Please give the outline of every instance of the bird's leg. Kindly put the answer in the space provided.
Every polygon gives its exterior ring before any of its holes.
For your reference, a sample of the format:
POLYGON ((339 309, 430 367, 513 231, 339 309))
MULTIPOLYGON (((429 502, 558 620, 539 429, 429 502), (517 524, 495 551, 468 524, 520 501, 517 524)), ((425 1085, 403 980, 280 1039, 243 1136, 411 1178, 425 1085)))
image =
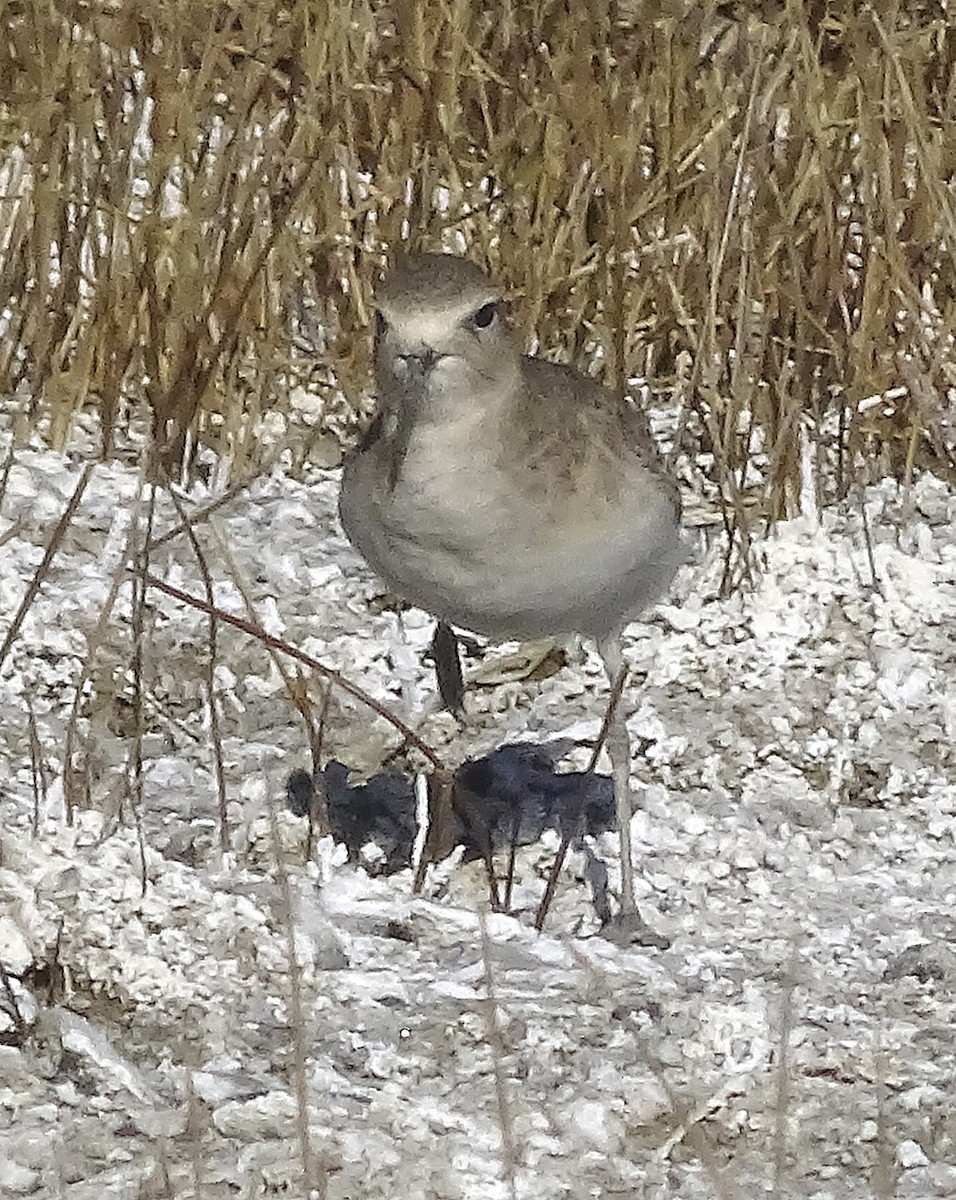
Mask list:
POLYGON ((431 644, 431 650, 439 693, 445 708, 454 715, 460 718, 463 714, 464 687, 459 644, 456 635, 450 625, 442 620, 438 620, 431 644))
POLYGON ((630 743, 623 712, 619 710, 612 720, 608 736, 608 748, 611 760, 616 802, 616 812, 621 848, 621 914, 631 914, 636 912, 631 834, 633 810, 630 783, 630 743))
POLYGON ((634 890, 631 834, 632 804, 630 786, 630 744, 621 697, 628 667, 624 664, 619 634, 603 639, 600 650, 611 687, 611 703, 617 702, 608 727, 607 744, 612 766, 617 821, 620 840, 621 874, 621 913, 630 915, 636 912, 634 890))
POLYGON ((621 906, 619 914, 605 925, 605 935, 619 941, 666 949, 671 941, 649 927, 638 912, 634 892, 634 879, 631 836, 632 800, 630 786, 630 741, 621 698, 628 668, 623 659, 619 634, 615 634, 601 641, 599 648, 611 686, 611 705, 617 705, 609 714, 607 744, 611 761, 621 853, 621 906))

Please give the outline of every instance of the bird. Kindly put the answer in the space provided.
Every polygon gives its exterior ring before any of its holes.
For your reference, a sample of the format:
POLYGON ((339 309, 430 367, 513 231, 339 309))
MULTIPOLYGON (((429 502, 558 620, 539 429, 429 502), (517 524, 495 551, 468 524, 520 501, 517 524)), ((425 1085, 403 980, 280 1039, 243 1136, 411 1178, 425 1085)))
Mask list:
MULTIPOLYGON (((645 414, 622 394, 607 389, 574 367, 523 354, 502 289, 472 260, 448 253, 413 253, 398 260, 376 289, 374 351, 375 414, 365 435, 344 460, 339 499, 339 517, 348 539, 392 590, 442 621, 498 640, 577 635, 594 640, 611 684, 623 684, 622 632, 627 623, 663 596, 686 555, 681 533, 679 490, 657 452, 645 414)), ((652 934, 636 910, 631 839, 630 741, 620 705, 608 732, 621 858, 621 892, 617 926, 634 942, 652 934)))

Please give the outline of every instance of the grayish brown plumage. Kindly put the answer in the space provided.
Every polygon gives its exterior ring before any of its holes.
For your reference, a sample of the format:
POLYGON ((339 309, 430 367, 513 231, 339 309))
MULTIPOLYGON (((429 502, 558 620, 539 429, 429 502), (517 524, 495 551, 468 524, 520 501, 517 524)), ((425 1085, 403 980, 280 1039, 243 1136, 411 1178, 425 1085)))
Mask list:
MULTIPOLYGON (((339 503, 346 534, 384 580, 412 603, 449 622, 499 639, 577 633, 596 639, 612 681, 622 667, 619 636, 625 623, 662 595, 682 558, 677 487, 664 473, 642 414, 633 405, 571 368, 522 355, 508 324, 500 291, 475 264, 449 255, 417 255, 404 260, 386 277, 376 296, 379 321, 375 352, 378 413, 362 445, 346 460, 339 503)), ((622 846, 622 915, 635 919, 630 841, 629 744, 623 718, 614 727, 608 742, 614 768, 622 846)))

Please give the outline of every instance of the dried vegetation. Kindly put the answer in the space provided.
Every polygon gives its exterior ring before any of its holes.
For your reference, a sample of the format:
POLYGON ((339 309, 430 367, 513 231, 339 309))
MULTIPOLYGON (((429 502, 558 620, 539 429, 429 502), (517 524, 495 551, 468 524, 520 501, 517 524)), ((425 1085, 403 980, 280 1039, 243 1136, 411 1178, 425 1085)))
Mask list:
POLYGON ((517 320, 542 349, 593 364, 609 384, 636 377, 680 403, 680 435, 718 487, 728 527, 747 538, 753 512, 770 521, 794 509, 808 452, 818 457, 820 499, 843 494, 862 471, 907 476, 917 465, 952 472, 956 450, 952 353, 956 224, 956 29, 943 3, 916 0, 890 5, 792 0, 755 6, 690 2, 498 3, 490 7, 457 0, 299 0, 253 4, 160 0, 147 6, 106 3, 5 4, 0 103, 0 394, 18 399, 27 424, 62 444, 79 409, 98 410, 106 455, 130 421, 147 415, 166 471, 189 468, 191 447, 209 445, 247 476, 258 468, 264 414, 286 415, 299 386, 319 396, 311 440, 340 428, 366 391, 368 299, 376 271, 399 243, 467 249, 514 289, 517 320))
MULTIPOLYGON (((254 476, 277 446, 291 446, 294 462, 337 443, 368 391, 368 301, 377 271, 399 245, 467 250, 513 289, 516 319, 538 350, 589 364, 611 387, 638 380, 674 412, 675 458, 719 504, 728 538, 727 587, 745 564, 753 536, 806 501, 810 481, 823 502, 888 471, 904 481, 923 467, 956 480, 956 269, 956 24, 945 0, 871 5, 844 0, 783 0, 752 5, 696 0, 495 0, 290 0, 0 1, 0 415, 11 415, 16 435, 0 471, 0 501, 18 443, 36 431, 61 448, 80 412, 95 412, 104 456, 149 444, 152 480, 197 470, 207 450, 229 462, 236 483, 254 476), (150 431, 150 440, 126 437, 131 426, 150 431)), ((186 531, 212 605, 212 576, 177 500, 178 528, 153 537, 153 505, 131 521, 129 546, 89 642, 58 757, 67 816, 89 802, 95 711, 114 687, 134 715, 123 772, 135 815, 142 809, 146 606, 149 550, 186 531), (103 653, 114 602, 138 553, 131 646, 121 664, 103 653)), ((215 682, 218 618, 211 615, 203 685, 223 844, 227 846, 225 773, 215 682)), ((91 476, 86 468, 0 646, 0 667, 9 654, 91 476)), ((308 1143, 302 1014, 294 1016, 300 1147, 306 1178, 324 1195, 323 1174, 308 1143)), ((27 728, 38 814, 53 755, 28 702, 27 728)), ((784 1128, 790 989, 785 990, 778 1117, 784 1128)), ((509 1113, 498 1087, 506 1173, 514 1190, 509 1113)), ((313 725, 303 681, 284 672, 290 699, 313 725)), ((707 1147, 698 1152, 720 1195, 730 1194, 707 1147)), ((501 1066, 497 1027, 488 1036, 501 1066)))

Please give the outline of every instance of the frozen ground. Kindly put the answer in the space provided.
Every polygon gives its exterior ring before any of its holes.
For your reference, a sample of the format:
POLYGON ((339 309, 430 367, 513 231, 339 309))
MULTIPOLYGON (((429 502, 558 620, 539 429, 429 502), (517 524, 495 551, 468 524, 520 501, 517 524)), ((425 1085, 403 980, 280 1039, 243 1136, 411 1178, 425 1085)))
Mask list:
MULTIPOLYGON (((219 851, 212 753, 201 681, 208 631, 204 617, 152 592, 144 649, 147 714, 144 806, 133 821, 128 803, 130 618, 125 588, 91 664, 88 646, 137 510, 138 475, 118 464, 97 468, 55 564, 0 671, 0 919, 0 1005, 8 1014, 0 1048, 0 1194, 67 1197, 303 1195, 296 1084, 304 1085, 309 1140, 330 1198, 697 1197, 941 1198, 956 1195, 956 494, 925 476, 906 497, 889 483, 866 493, 871 559, 858 506, 783 525, 767 543, 754 590, 718 602, 719 547, 680 581, 673 601, 629 634, 636 681, 627 693, 640 811, 633 826, 644 916, 673 939, 668 951, 619 949, 600 937, 572 860, 544 935, 530 927, 553 844, 521 852, 515 917, 489 916, 481 866, 444 866, 415 900, 408 873, 372 879, 325 841, 306 864, 304 826, 281 809, 285 774, 309 763, 305 731, 266 652, 237 631, 220 629, 218 671, 232 849, 219 851), (91 792, 72 828, 63 821, 63 755, 75 681, 88 670, 71 771, 91 792), (36 806, 27 711, 34 711, 45 785, 36 806), (298 972, 289 972, 289 899, 298 972)), ((399 712, 452 763, 517 736, 577 738, 581 767, 606 694, 597 659, 580 655, 539 683, 516 678, 470 690, 465 727, 439 711, 424 653, 431 629, 420 613, 398 621, 334 522, 335 474, 316 474, 307 487, 276 472, 220 511, 214 523, 269 629, 341 670, 399 712)), ((0 506, 0 632, 8 628, 81 467, 42 449, 19 450, 0 506)), ((337 695, 327 711, 327 752, 363 770, 374 770, 397 741, 388 725, 337 695)), ((155 553, 152 570, 198 595, 203 587, 187 542, 179 537, 155 553)), ((200 527, 223 607, 244 611, 211 523, 200 527)), ((468 666, 494 676, 495 647, 468 666)), ((615 872, 614 839, 597 847, 615 872)), ((160 504, 157 533, 177 519, 160 504)))

